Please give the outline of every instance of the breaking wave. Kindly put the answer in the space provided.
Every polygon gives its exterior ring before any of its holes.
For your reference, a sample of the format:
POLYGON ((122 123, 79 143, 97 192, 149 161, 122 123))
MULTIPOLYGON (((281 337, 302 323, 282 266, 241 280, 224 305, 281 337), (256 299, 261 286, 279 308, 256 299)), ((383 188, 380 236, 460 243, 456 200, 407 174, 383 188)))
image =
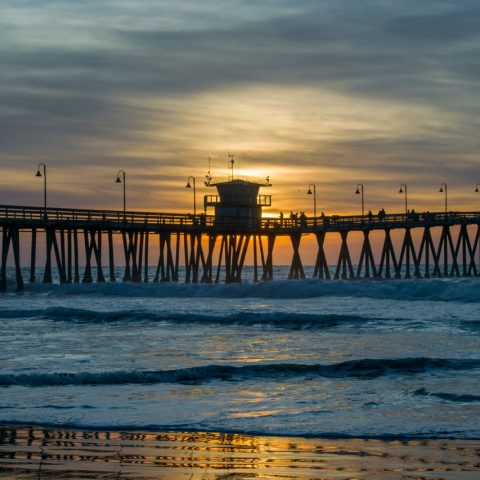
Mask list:
MULTIPOLYGON (((187 313, 158 312, 145 310, 130 311, 126 310, 116 311, 99 311, 83 309, 59 307, 51 307, 44 309, 7 309, 0 311, 0 318, 36 318, 70 322, 90 323, 127 321, 132 322, 166 322, 170 323, 236 325, 250 326, 263 325, 288 329, 323 329, 341 326, 353 326, 372 321, 372 318, 355 315, 327 314, 307 314, 287 312, 235 312, 225 315, 187 313)), ((383 319, 375 318, 377 323, 383 319)))
POLYGON ((414 375, 428 372, 464 370, 470 370, 480 368, 480 359, 454 359, 426 358, 381 359, 365 359, 348 361, 334 364, 259 364, 239 366, 225 365, 211 365, 169 370, 147 371, 137 370, 127 371, 60 373, 4 374, 0 376, 0 386, 12 386, 16 385, 41 387, 46 386, 90 385, 156 384, 161 383, 200 384, 212 381, 243 381, 263 379, 281 380, 297 377, 312 378, 316 377, 331 378, 347 378, 370 379, 390 375, 414 375))
POLYGON ((476 402, 480 402, 480 395, 466 394, 459 394, 443 392, 433 392, 435 393, 428 392, 425 388, 421 388, 414 391, 413 394, 417 396, 432 397, 451 402, 471 403, 476 402))
POLYGON ((313 298, 326 296, 406 300, 419 300, 473 302, 480 302, 480 278, 464 278, 418 279, 386 280, 305 280, 297 281, 277 280, 268 282, 232 284, 196 284, 152 283, 146 284, 120 283, 60 285, 25 284, 25 293, 40 293, 52 295, 98 295, 131 297, 218 298, 251 298, 290 299, 313 298))

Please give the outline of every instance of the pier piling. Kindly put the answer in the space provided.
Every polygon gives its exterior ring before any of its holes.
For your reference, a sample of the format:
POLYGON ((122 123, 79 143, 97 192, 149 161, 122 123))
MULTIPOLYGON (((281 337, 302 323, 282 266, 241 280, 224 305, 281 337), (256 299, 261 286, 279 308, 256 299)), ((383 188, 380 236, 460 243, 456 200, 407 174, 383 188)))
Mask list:
POLYGON ((23 289, 21 250, 30 245, 28 277, 31 283, 36 282, 38 263, 42 262, 43 282, 87 283, 95 281, 105 282, 102 248, 105 241, 108 249, 108 281, 116 282, 115 244, 123 251, 123 281, 140 282, 238 283, 245 280, 245 259, 252 258, 252 281, 268 281, 274 279, 274 248, 278 237, 287 238, 293 249, 287 277, 292 280, 304 279, 307 275, 301 253, 302 237, 310 235, 315 237, 316 252, 312 277, 320 280, 372 278, 398 278, 463 277, 479 275, 480 231, 480 212, 443 212, 418 215, 413 219, 404 214, 387 215, 382 218, 365 216, 341 216, 303 219, 301 223, 286 218, 278 222, 267 219, 254 223, 224 216, 221 223, 215 216, 154 213, 64 209, 8 206, 0 206, 1 250, 0 291, 8 290, 10 267, 17 291, 23 289), (331 271, 325 252, 326 238, 338 240, 338 253, 331 271), (352 232, 361 232, 363 236, 358 258, 353 258, 350 246, 352 232), (152 242, 158 244, 158 257, 154 258, 155 276, 149 277, 152 242), (382 232, 378 256, 374 254, 372 232, 382 232), (80 265, 79 247, 84 251, 84 264, 80 265), (39 236, 45 238, 45 244, 39 242, 39 236), (392 241, 392 231, 401 232, 393 237, 392 241))

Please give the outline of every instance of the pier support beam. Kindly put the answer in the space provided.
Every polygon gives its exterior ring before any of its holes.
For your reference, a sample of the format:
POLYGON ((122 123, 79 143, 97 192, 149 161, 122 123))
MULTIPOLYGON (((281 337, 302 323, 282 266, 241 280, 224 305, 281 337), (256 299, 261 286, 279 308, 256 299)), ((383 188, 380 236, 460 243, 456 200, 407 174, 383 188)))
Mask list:
POLYGON ((220 249, 218 259, 217 270, 215 279, 215 283, 219 283, 221 274, 222 264, 225 268, 225 283, 240 283, 242 278, 242 272, 251 235, 247 234, 223 234, 221 238, 220 249))
MULTIPOLYGON (((468 231, 468 227, 466 224, 462 224, 459 230, 456 244, 454 250, 452 239, 449 240, 449 244, 451 249, 451 256, 452 260, 450 272, 450 276, 470 276, 473 270, 476 275, 477 271, 475 264, 475 253, 470 240, 468 231)), ((478 240, 476 244, 478 246, 478 240)))
POLYGON ((439 261, 438 263, 439 256, 436 251, 432 237, 430 227, 425 227, 423 233, 421 242, 418 254, 418 262, 421 263, 423 258, 424 270, 424 277, 429 278, 432 276, 440 276, 439 261), (431 274, 430 269, 430 260, 432 260, 434 264, 433 271, 431 274))
POLYGON ((36 277, 36 244, 37 230, 34 226, 32 229, 31 238, 31 246, 30 267, 30 277, 29 279, 30 283, 35 283, 36 277))
POLYGON ((149 232, 145 230, 144 255, 144 276, 143 280, 145 284, 149 282, 149 232))
POLYGON ((122 231, 122 236, 125 259, 125 270, 123 280, 124 282, 129 281, 135 282, 137 283, 142 281, 141 274, 141 270, 143 255, 142 251, 143 245, 143 240, 144 232, 136 230, 129 230, 127 231, 122 231), (141 245, 139 249, 139 236, 141 245))
POLYGON ((208 236, 208 250, 203 272, 201 280, 202 283, 213 283, 213 257, 217 236, 218 235, 212 234, 208 236))
POLYGON ((102 251, 102 232, 101 230, 85 228, 84 231, 85 251, 86 265, 82 283, 92 283, 92 255, 95 260, 97 268, 97 282, 101 283, 105 282, 102 266, 101 249, 102 251))
POLYGON ((66 232, 67 236, 67 283, 72 283, 72 235, 72 231, 69 227, 66 232))
POLYGON ((480 231, 480 225, 477 225, 474 243, 472 244, 467 234, 467 245, 470 256, 469 266, 467 271, 467 275, 473 275, 478 276, 479 274, 476 264, 477 252, 478 247, 479 249, 480 231))
POLYGON ((276 234, 269 233, 267 236, 267 253, 265 257, 265 254, 263 244, 259 236, 259 242, 262 264, 263 272, 262 276, 262 280, 266 281, 273 280, 273 251, 276 238, 276 234))
POLYGON ((334 277, 336 279, 340 278, 345 279, 349 278, 352 279, 355 277, 352 263, 347 241, 349 230, 343 230, 340 232, 341 238, 341 246, 338 259, 336 271, 334 277), (348 275, 346 274, 348 269, 348 275))
POLYGON ((391 264, 393 264, 395 278, 400 278, 400 270, 397 261, 396 257, 395 252, 391 238, 390 229, 385 229, 385 238, 381 256, 380 265, 379 264, 378 274, 381 278, 384 268, 385 270, 385 278, 391 278, 391 264))
POLYGON ((114 249, 113 236, 113 232, 110 228, 108 231, 108 240, 109 262, 109 278, 110 282, 115 282, 116 280, 115 272, 114 257, 114 249))
POLYGON ((14 228, 12 234, 12 242, 13 248, 15 269, 16 275, 16 288, 17 292, 23 291, 24 284, 21 271, 20 256, 20 228, 14 228))
POLYGON ((318 248, 314 269, 313 278, 326 279, 331 279, 331 277, 328 266, 324 249, 324 244, 326 233, 326 231, 315 232, 318 248))
POLYGON ((65 255, 64 238, 63 239, 64 231, 59 229, 60 247, 57 237, 56 227, 50 226, 45 229, 46 237, 46 261, 43 280, 43 283, 52 283, 52 250, 55 257, 56 264, 59 277, 60 283, 66 283, 65 255))
POLYGON ((74 268, 74 283, 78 284, 80 282, 79 267, 79 256, 78 235, 78 231, 75 227, 72 232, 73 234, 73 240, 74 268))
POLYGON ((200 261, 205 273, 205 257, 203 251, 201 234, 196 232, 184 233, 185 271, 185 283, 198 283, 199 279, 200 261))
MULTIPOLYGON (((175 263, 174 259, 172 243, 172 236, 170 232, 161 232, 159 235, 159 255, 156 272, 154 279, 154 282, 167 282, 171 281, 178 282, 178 242, 177 245, 177 254, 176 256, 177 260, 175 263)), ((179 238, 179 233, 176 237, 179 238)))
POLYGON ((414 274, 416 278, 421 278, 420 267, 419 261, 415 249, 414 243, 412 239, 411 232, 411 228, 405 228, 405 234, 400 255, 398 265, 398 269, 400 273, 401 271, 402 265, 405 264, 405 278, 411 278, 411 262, 413 259, 414 267, 414 274))
POLYGON ((12 245, 14 265, 16 278, 16 289, 18 292, 23 290, 24 284, 21 271, 20 258, 20 232, 19 228, 13 227, 8 227, 4 226, 2 230, 2 247, 0 271, 0 291, 3 292, 7 291, 8 284, 7 277, 7 264, 10 245, 12 245))
POLYGON ((365 271, 364 278, 370 278, 370 270, 372 271, 373 277, 377 277, 377 270, 369 237, 370 230, 363 230, 364 239, 357 269, 356 278, 360 278, 363 266, 365 267, 365 271))
POLYGON ((301 233, 290 233, 290 238, 293 249, 293 255, 290 270, 288 277, 289 280, 293 280, 304 279, 305 275, 299 251, 300 244, 301 238, 301 233))

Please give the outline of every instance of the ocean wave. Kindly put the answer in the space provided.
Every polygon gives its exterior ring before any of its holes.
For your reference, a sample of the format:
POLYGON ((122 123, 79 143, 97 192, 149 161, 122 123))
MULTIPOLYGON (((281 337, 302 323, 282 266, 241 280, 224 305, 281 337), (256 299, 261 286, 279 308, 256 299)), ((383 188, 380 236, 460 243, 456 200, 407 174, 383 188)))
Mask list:
POLYGON ((170 370, 144 371, 140 370, 100 372, 9 374, 0 374, 0 386, 36 386, 99 385, 146 384, 169 383, 192 384, 200 384, 212 381, 246 381, 250 379, 281 380, 297 377, 312 378, 318 377, 338 379, 352 378, 365 379, 371 379, 388 375, 413 375, 433 371, 470 370, 480 368, 480 359, 448 359, 419 357, 419 358, 381 359, 366 359, 354 360, 333 364, 256 364, 239 366, 225 365, 210 365, 170 370))
POLYGON ((463 321, 459 322, 462 328, 471 332, 476 333, 480 330, 480 320, 461 320, 463 321))
MULTIPOLYGON (((372 321, 372 318, 358 315, 324 314, 306 314, 291 312, 235 312, 226 315, 158 312, 145 310, 130 311, 126 310, 114 311, 97 311, 85 309, 58 307, 52 307, 43 309, 5 309, 0 312, 0 318, 10 319, 21 318, 36 318, 72 322, 90 323, 127 321, 132 322, 160 322, 194 324, 245 325, 251 326, 260 325, 266 325, 279 328, 292 329, 322 329, 348 325, 353 326, 372 321)), ((377 323, 383 319, 374 318, 377 323)))
POLYGON ((451 402, 469 403, 480 402, 480 395, 466 394, 459 394, 443 392, 428 392, 425 388, 421 388, 414 391, 413 395, 417 396, 432 397, 451 402))
POLYGON ((41 410, 45 409, 60 410, 70 410, 81 409, 79 410, 88 409, 95 409, 95 407, 90 405, 64 405, 48 404, 46 405, 27 406, 11 405, 0 405, 0 410, 9 410, 13 409, 18 410, 29 410, 36 409, 41 410))
POLYGON ((319 280, 313 279, 297 281, 277 280, 268 282, 232 284, 198 284, 164 283, 134 284, 135 283, 75 284, 65 285, 25 284, 25 293, 46 293, 50 295, 97 295, 130 297, 219 298, 254 298, 287 299, 315 298, 324 296, 408 300, 452 301, 472 303, 480 302, 479 288, 480 278, 407 279, 397 280, 319 280))

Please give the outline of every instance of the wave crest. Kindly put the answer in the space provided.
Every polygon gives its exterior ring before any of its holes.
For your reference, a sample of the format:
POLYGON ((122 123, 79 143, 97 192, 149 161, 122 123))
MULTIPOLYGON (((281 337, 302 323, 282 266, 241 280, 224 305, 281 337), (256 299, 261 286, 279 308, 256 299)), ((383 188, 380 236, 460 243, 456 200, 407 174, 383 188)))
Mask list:
POLYGON ((221 315, 188 313, 157 312, 145 310, 99 311, 75 308, 57 307, 42 309, 7 309, 0 311, 0 318, 37 318, 62 321, 88 323, 127 321, 132 322, 160 322, 198 324, 243 325, 249 326, 264 325, 288 329, 318 329, 331 328, 343 325, 358 325, 372 320, 371 318, 354 315, 328 314, 307 314, 291 312, 234 312, 227 315, 221 315))
POLYGON ((60 285, 26 284, 24 291, 34 293, 47 293, 51 295, 97 295, 130 297, 219 298, 254 298, 287 299, 315 298, 324 296, 408 300, 430 300, 435 301, 480 302, 478 291, 480 279, 471 277, 467 278, 407 279, 397 280, 322 280, 312 279, 297 281, 277 280, 269 282, 232 284, 197 284, 155 283, 143 284, 121 283, 60 285))
POLYGON ((480 395, 466 394, 459 394, 443 392, 428 392, 425 388, 421 388, 414 391, 413 395, 417 396, 430 397, 438 398, 438 399, 451 402, 470 403, 480 402, 480 395))
POLYGON ((8 374, 0 375, 0 386, 12 386, 16 385, 29 386, 105 385, 169 383, 192 384, 200 384, 212 381, 247 381, 251 379, 280 380, 295 377, 353 378, 364 379, 371 379, 388 375, 414 375, 430 371, 461 370, 468 370, 480 368, 480 359, 472 359, 468 360, 428 358, 418 358, 384 359, 364 359, 348 361, 334 364, 259 364, 238 366, 226 365, 210 365, 170 370, 148 371, 135 370, 129 371, 64 373, 8 374))

